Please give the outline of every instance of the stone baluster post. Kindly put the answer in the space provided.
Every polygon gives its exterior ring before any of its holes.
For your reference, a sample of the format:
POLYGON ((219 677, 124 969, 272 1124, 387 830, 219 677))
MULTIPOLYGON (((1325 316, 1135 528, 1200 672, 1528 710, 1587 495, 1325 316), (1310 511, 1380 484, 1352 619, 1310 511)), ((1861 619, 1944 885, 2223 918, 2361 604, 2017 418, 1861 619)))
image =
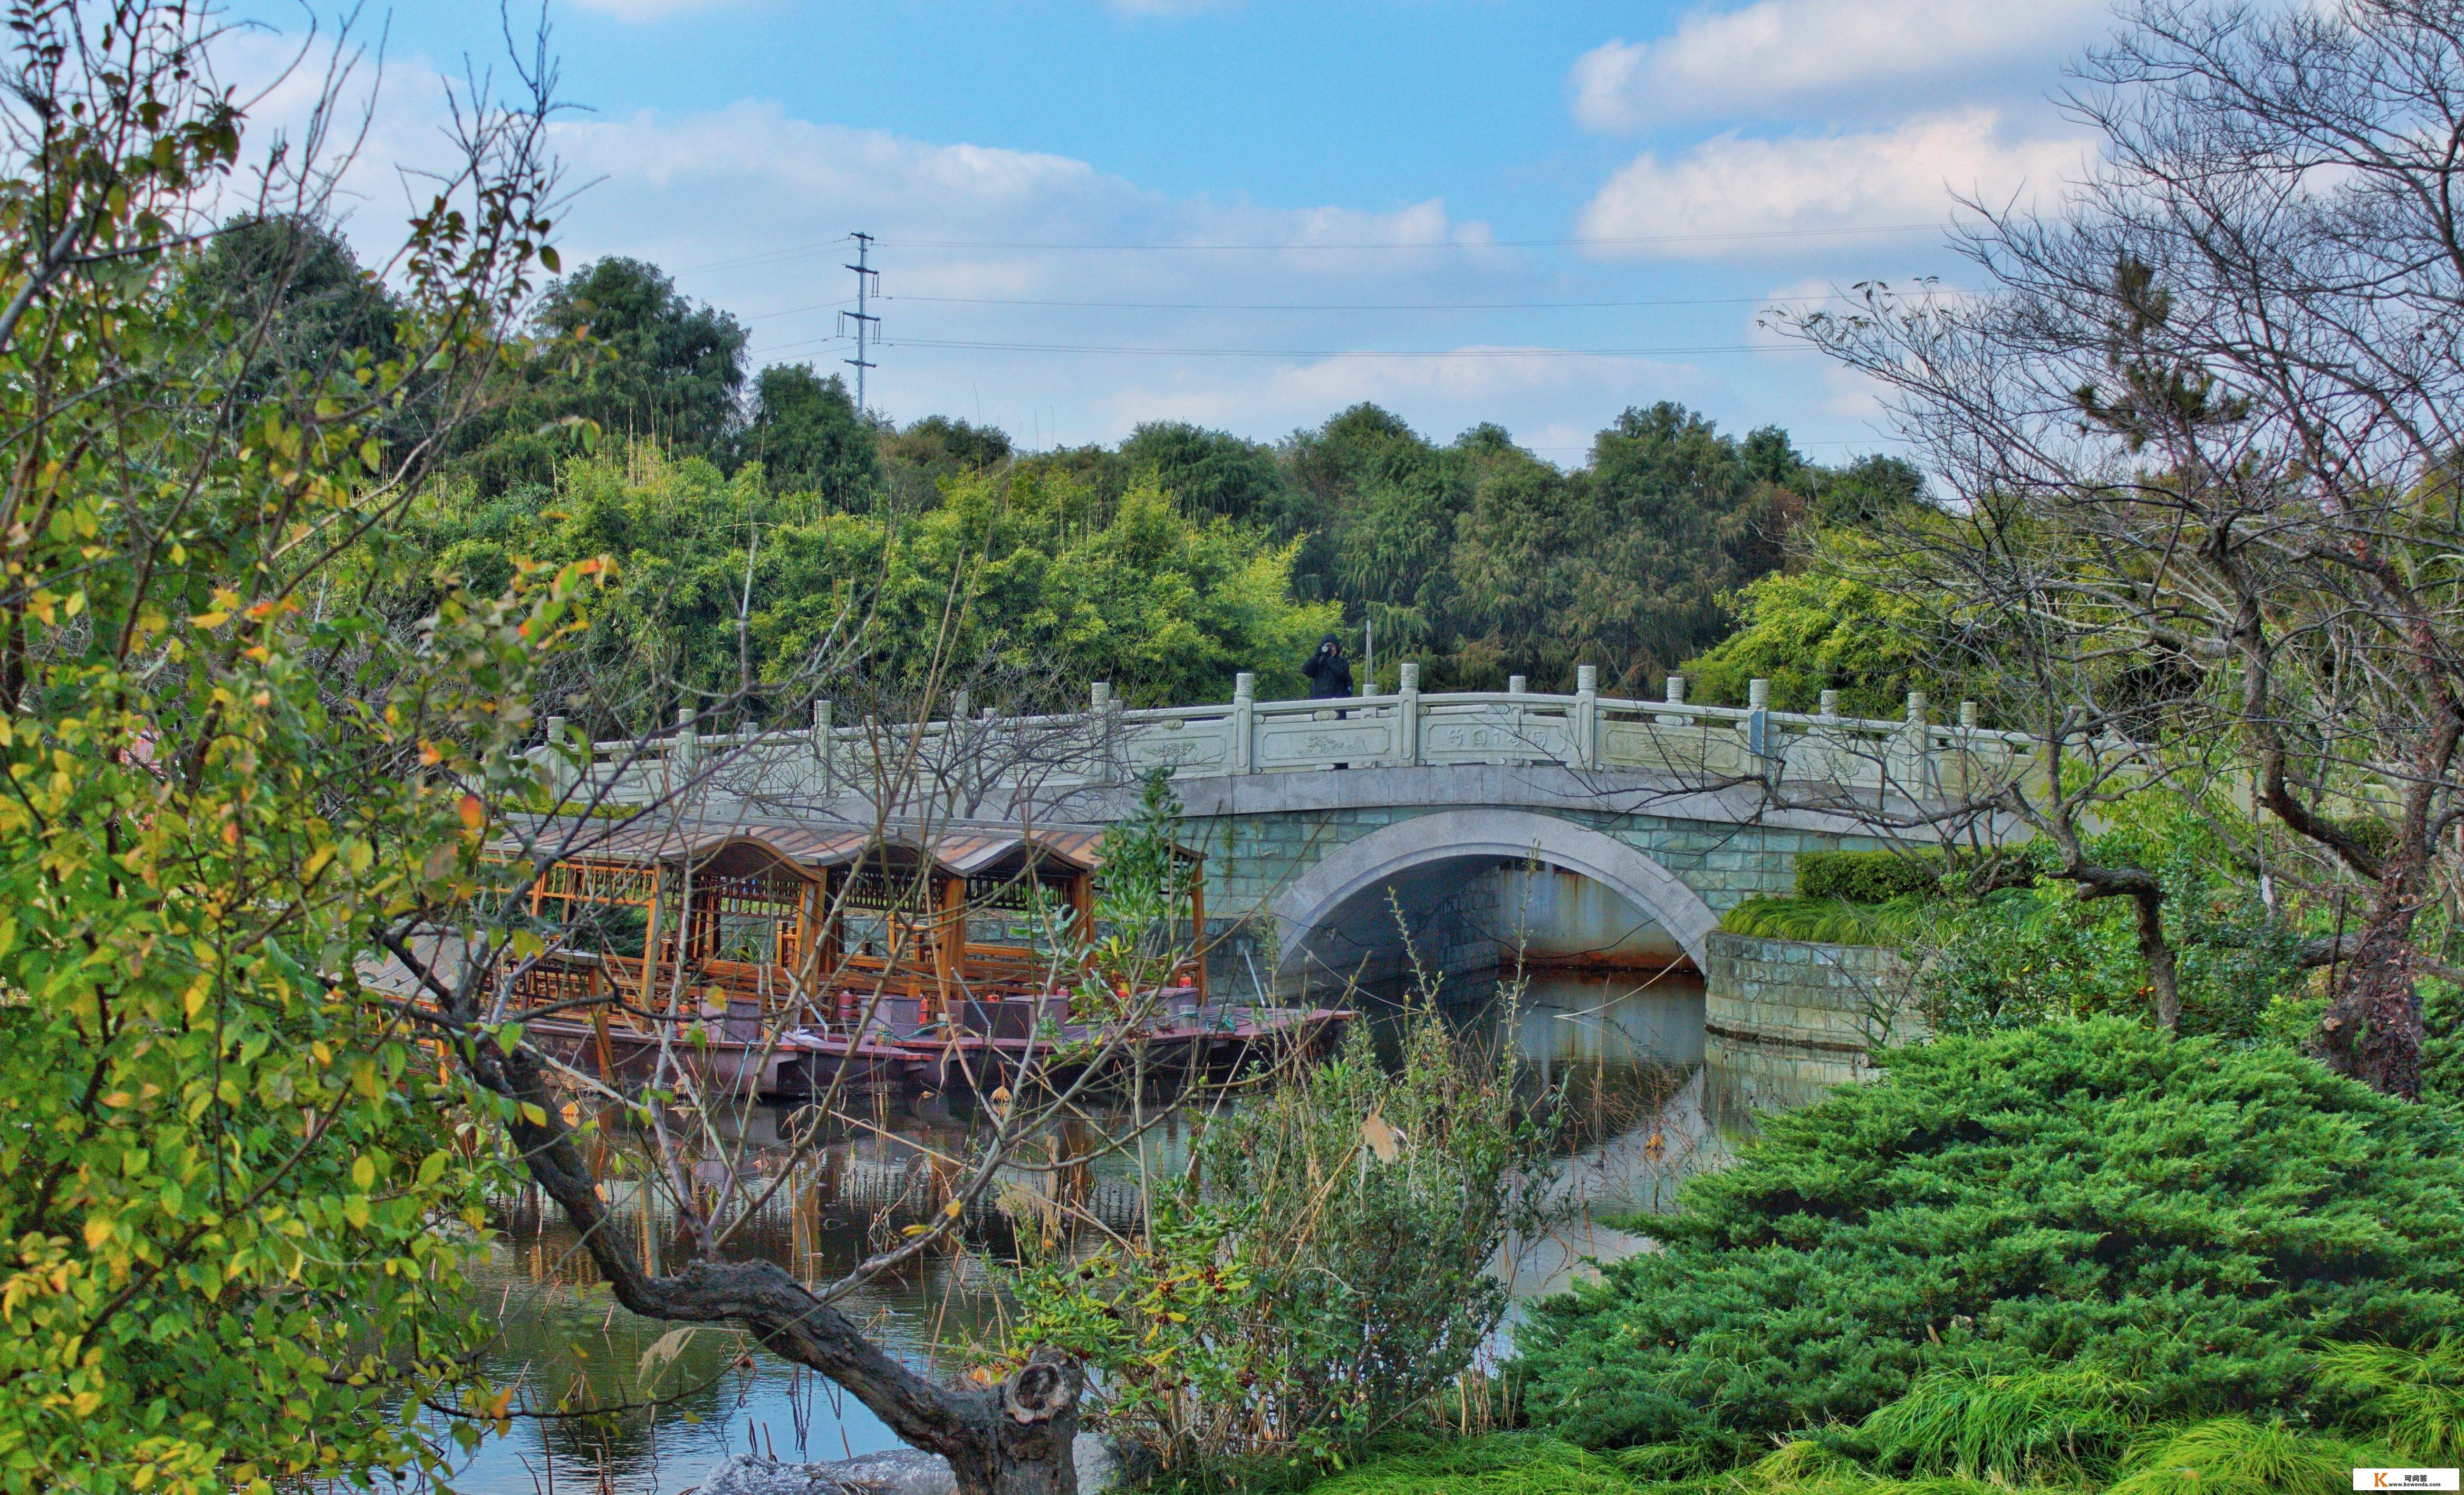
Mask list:
POLYGON ((953 814, 957 812, 959 801, 973 801, 977 791, 976 775, 980 767, 979 744, 969 734, 966 725, 971 715, 970 692, 961 687, 951 693, 946 719, 940 730, 945 777, 953 814))
POLYGON ((1255 673, 1248 671, 1236 672, 1230 726, 1230 769, 1232 773, 1244 775, 1254 771, 1254 751, 1256 717, 1255 673))
MULTIPOLYGON (((1664 701, 1670 706, 1682 706, 1685 700, 1685 682, 1683 676, 1672 674, 1665 678, 1664 701)), ((1658 725, 1680 726, 1686 724, 1689 718, 1683 715, 1661 715, 1654 719, 1658 725)))
POLYGON ((699 755, 698 736, 694 711, 691 706, 678 706, 675 713, 676 735, 670 754, 677 769, 672 779, 680 784, 690 780, 696 771, 699 755))
POLYGON ((1913 798, 1922 795, 1933 781, 1931 741, 1927 694, 1921 691, 1911 691, 1906 699, 1904 736, 1906 744, 1905 766, 1902 775, 1902 788, 1913 798))
POLYGON ((1577 766, 1587 769, 1596 767, 1598 759, 1597 666, 1582 665, 1577 668, 1576 696, 1573 714, 1574 749, 1577 766))
POLYGON ((1415 662, 1404 662, 1398 666, 1398 696, 1396 761, 1402 766, 1416 766, 1420 762, 1419 665, 1415 662))
POLYGON ((811 752, 818 768, 820 791, 825 797, 834 793, 834 754, 835 740, 832 701, 823 699, 813 702, 813 722, 811 732, 811 752))
POLYGON ((1978 769, 1976 738, 1981 719, 1979 704, 1972 700, 1964 700, 1959 703, 1958 717, 1960 731, 1954 751, 1957 780, 1955 785, 1944 784, 1946 791, 1965 796, 1976 781, 1978 769))
POLYGON ((567 718, 560 715, 552 715, 546 720, 544 742, 544 766, 548 769, 552 792, 555 800, 560 803, 574 787, 576 780, 567 741, 567 718))
POLYGON ((1093 745, 1092 763, 1086 777, 1089 783, 1108 784, 1114 781, 1114 747, 1113 735, 1114 717, 1111 685, 1107 681, 1092 682, 1090 693, 1090 712, 1093 745))
POLYGON ((1840 693, 1836 689, 1826 689, 1819 693, 1816 715, 1826 724, 1815 732, 1818 740, 1822 764, 1819 772, 1834 782, 1845 783, 1855 781, 1858 764, 1854 755, 1843 758, 1840 752, 1841 735, 1828 724, 1838 720, 1840 693))

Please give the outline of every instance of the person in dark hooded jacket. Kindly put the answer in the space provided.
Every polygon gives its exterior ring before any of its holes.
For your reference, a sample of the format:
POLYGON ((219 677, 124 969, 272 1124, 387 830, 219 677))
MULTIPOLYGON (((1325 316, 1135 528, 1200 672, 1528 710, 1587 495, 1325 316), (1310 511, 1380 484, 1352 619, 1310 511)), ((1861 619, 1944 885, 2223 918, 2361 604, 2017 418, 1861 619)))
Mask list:
POLYGON ((1353 693, 1353 681, 1350 665, 1344 656, 1335 634, 1327 634, 1302 670, 1310 682, 1309 698, 1316 699, 1349 696, 1353 693))

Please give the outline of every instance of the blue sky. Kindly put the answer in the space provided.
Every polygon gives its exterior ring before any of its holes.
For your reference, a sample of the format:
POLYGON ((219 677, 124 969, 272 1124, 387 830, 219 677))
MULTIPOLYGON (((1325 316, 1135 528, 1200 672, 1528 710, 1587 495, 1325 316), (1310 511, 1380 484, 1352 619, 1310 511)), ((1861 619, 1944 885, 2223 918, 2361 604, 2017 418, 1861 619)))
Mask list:
MULTIPOLYGON (((846 231, 877 233, 885 333, 869 402, 901 422, 936 411, 998 422, 1027 446, 1117 439, 1143 419, 1187 419, 1269 440, 1369 398, 1441 440, 1487 419, 1567 465, 1622 407, 1675 398, 1737 431, 1775 421, 1824 460, 1889 445, 1871 393, 1757 327, 1766 305, 1802 307, 1860 279, 1973 278, 1940 247, 1954 190, 2032 201, 2082 169, 2080 132, 2047 102, 2067 59, 2111 25, 2101 6, 2076 0, 1772 0, 1698 5, 1480 0, 550 0, 569 115, 558 140, 580 191, 558 238, 568 263, 613 252, 656 260, 690 293, 747 318, 758 360, 836 367, 846 231)), ((503 55, 495 6, 458 0, 393 11, 384 92, 355 188, 352 232, 372 250, 398 235, 403 197, 390 167, 431 149, 440 74, 503 55)))

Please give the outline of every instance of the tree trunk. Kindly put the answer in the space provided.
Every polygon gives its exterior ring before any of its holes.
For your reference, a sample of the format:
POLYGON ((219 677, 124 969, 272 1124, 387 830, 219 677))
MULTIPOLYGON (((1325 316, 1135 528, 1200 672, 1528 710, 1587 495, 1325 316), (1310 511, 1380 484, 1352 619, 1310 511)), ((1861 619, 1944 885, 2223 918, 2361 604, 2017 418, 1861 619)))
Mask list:
POLYGON ((988 1438, 964 1449, 945 1450, 959 1495, 1077 1495, 1074 1446, 1079 1424, 1078 1401, 1084 1379, 1074 1361, 1057 1352, 1040 1351, 999 1387, 999 1409, 988 1438))
POLYGON ((2423 1010, 2413 973, 2411 934, 2418 908, 2416 891, 2425 880, 2425 859, 2418 844, 2393 851, 2384 864, 2378 894, 2349 962, 2343 967, 2318 1031, 2321 1056, 2331 1068, 2360 1080, 2383 1093, 2412 1100, 2418 1096, 2424 1026, 2423 1010))
POLYGON ((2181 1012, 2176 957, 2164 932, 2162 917, 2163 893, 2160 889, 2134 893, 2139 951, 2146 966, 2155 1005, 2157 1025, 2166 1033, 2179 1036, 2181 1012))

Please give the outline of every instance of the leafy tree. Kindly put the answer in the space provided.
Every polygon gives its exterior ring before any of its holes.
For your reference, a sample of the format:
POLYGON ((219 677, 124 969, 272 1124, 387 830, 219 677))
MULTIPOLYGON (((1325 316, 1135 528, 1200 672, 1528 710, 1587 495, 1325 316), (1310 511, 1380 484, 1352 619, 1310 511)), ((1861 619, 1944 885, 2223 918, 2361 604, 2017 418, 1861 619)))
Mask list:
POLYGON ((487 495, 551 481, 557 462, 579 449, 578 433, 595 429, 614 437, 653 439, 681 452, 721 458, 737 420, 747 333, 733 315, 690 301, 655 265, 609 255, 546 287, 533 320, 542 341, 581 350, 572 357, 528 362, 500 410, 465 439, 463 470, 487 495))
MULTIPOLYGON (((0 328, 0 1490, 249 1492, 443 1467, 429 1432, 398 1410, 433 1402, 467 1435, 505 1407, 469 1370, 477 1338, 459 1278, 500 1169, 454 1146, 471 1091, 440 1071, 423 1030, 362 980, 426 904, 473 876, 486 794, 520 792, 531 662, 569 627, 583 567, 493 600, 449 594, 416 635, 388 628, 336 560, 390 524, 433 466, 433 447, 378 437, 407 408, 463 409, 506 354, 497 334, 525 297, 554 175, 539 154, 548 99, 458 99, 463 161, 413 224, 392 319, 331 239, 278 224, 192 250, 241 160, 241 120, 206 63, 221 21, 189 8, 133 3, 98 28, 80 7, 34 5, 14 13, 8 72, 18 99, 0 162, 0 277, 17 289, 0 328), (251 254, 281 256, 287 276, 254 297, 251 254)), ((337 163, 290 161, 301 180, 330 181, 337 163)))
POLYGON ((1458 520, 1450 558, 1457 630, 1453 656, 1431 684, 1469 689, 1503 689, 1511 673, 1529 675, 1545 689, 1572 684, 1576 647, 1569 641, 1567 624, 1584 551, 1575 523, 1576 485, 1554 467, 1502 441, 1484 440, 1469 503, 1458 520))
POLYGON ((910 513, 936 505, 942 486, 961 473, 995 470, 1014 459, 1011 439, 996 427, 975 425, 961 419, 934 415, 917 419, 901 431, 881 430, 877 439, 886 480, 893 507, 910 513))
POLYGON ((1916 594, 1887 591, 1817 565, 1806 570, 1770 572, 1746 584, 1734 597, 1741 627, 1718 645, 1678 667, 1688 680, 1690 698, 1710 703, 1743 704, 1752 678, 1770 680, 1773 709, 1811 713, 1825 690, 1838 690, 1840 714, 1878 718, 1897 716, 1910 689, 1943 690, 1939 651, 1931 646, 1939 624, 1916 594))
POLYGON ((2348 1409, 2344 1394, 2318 1379, 2315 1342, 2421 1345, 2464 1326, 2464 1169, 2453 1122, 2341 1078, 2287 1048, 2172 1039, 2133 1022, 2108 1018, 1886 1051, 1880 1082, 1843 1088, 1812 1109, 1772 1118, 1734 1168, 1688 1183, 1680 1213, 1650 1227, 1667 1248, 1612 1265, 1601 1283, 1540 1305, 1519 1338, 1521 1386, 1534 1421, 1592 1446, 1689 1440, 1740 1457, 1787 1430, 1861 1418, 1905 1393, 1925 1373, 1957 1368, 1993 1375, 2088 1365, 2143 1387, 2149 1416, 2184 1418, 2236 1412, 2335 1416, 2348 1409))
POLYGON ((1295 582, 1306 598, 1341 598, 1349 609, 1420 605, 1414 643, 1434 644, 1426 605, 1433 580, 1425 571, 1380 569, 1382 564, 1423 568, 1450 539, 1451 514, 1461 501, 1460 470, 1399 418, 1372 404, 1353 407, 1287 444, 1283 458, 1298 490, 1294 527, 1304 538, 1295 582))
POLYGON ((1196 517, 1260 524, 1280 539, 1293 539, 1295 516, 1294 496, 1270 447, 1185 423, 1142 423, 1119 447, 1119 460, 1131 481, 1143 481, 1176 497, 1196 517))
POLYGON ((1776 519, 1769 485, 1757 481, 1733 442, 1718 435, 1712 422, 1664 402, 1646 410, 1630 408, 1595 439, 1588 481, 1582 486, 1576 523, 1592 542, 1573 587, 1573 608, 1590 635, 1585 646, 1623 691, 1635 692, 1727 631, 1723 594, 1779 563, 1776 519))
MULTIPOLYGON (((774 488, 751 466, 728 477, 709 462, 639 446, 566 464, 556 494, 488 502, 468 492, 439 498, 414 517, 414 540, 438 574, 484 586, 514 576, 520 557, 561 561, 605 554, 617 559, 624 583, 601 608, 583 650, 592 661, 590 696, 606 707, 644 702, 662 717, 676 704, 793 686, 811 674, 817 650, 837 638, 876 685, 917 684, 938 657, 1000 668, 1012 682, 1059 679, 1074 696, 1089 679, 1111 680, 1126 698, 1161 703, 1227 697, 1235 671, 1258 670, 1264 691, 1299 693, 1298 664, 1334 613, 1289 601, 1290 546, 1276 546, 1252 527, 1190 519, 1152 487, 1134 488, 1107 510, 1091 490, 1066 477, 1027 470, 954 476, 939 506, 922 513, 826 514, 774 488)), ((433 593, 408 594, 398 610, 416 615, 433 593)), ((648 718, 605 721, 610 730, 649 725, 648 718)))
POLYGON ((226 222, 187 269, 182 287, 206 318, 229 318, 233 327, 237 349, 249 363, 241 383, 251 393, 261 393, 279 378, 295 376, 319 382, 348 371, 356 355, 363 351, 378 363, 398 356, 394 326, 403 309, 378 277, 361 266, 346 240, 326 225, 293 216, 237 216, 226 222))
POLYGON ((857 409, 842 377, 818 378, 807 363, 765 367, 755 380, 750 415, 736 446, 743 459, 761 462, 769 486, 778 493, 814 493, 830 508, 844 511, 869 507, 881 466, 876 432, 857 409))

